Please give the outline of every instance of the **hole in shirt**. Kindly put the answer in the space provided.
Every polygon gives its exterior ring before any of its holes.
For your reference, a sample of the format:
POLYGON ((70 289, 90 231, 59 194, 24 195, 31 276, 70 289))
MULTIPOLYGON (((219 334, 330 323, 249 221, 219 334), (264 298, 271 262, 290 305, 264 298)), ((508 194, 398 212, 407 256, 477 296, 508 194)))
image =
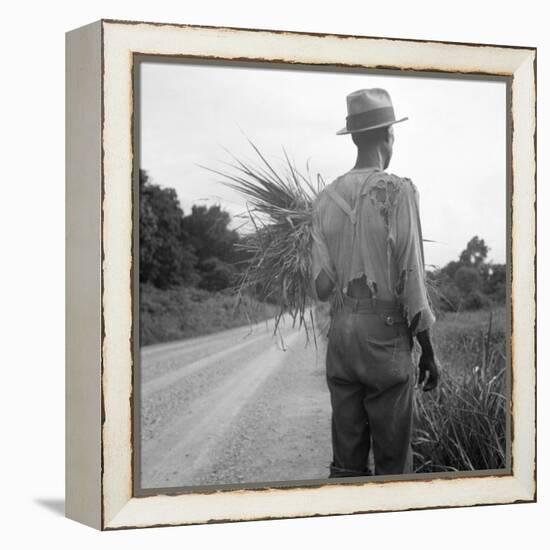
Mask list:
POLYGON ((346 294, 350 297, 355 298, 376 298, 378 291, 377 283, 374 281, 369 281, 365 275, 360 276, 362 277, 357 277, 349 281, 344 290, 346 294))
POLYGON ((371 187, 368 194, 373 205, 377 207, 385 222, 387 228, 389 228, 389 223, 391 215, 396 204, 401 187, 399 184, 391 179, 381 179, 371 187))
POLYGON ((401 295, 403 293, 407 279, 408 273, 406 269, 403 269, 401 272, 398 280, 395 287, 395 291, 397 295, 401 295))

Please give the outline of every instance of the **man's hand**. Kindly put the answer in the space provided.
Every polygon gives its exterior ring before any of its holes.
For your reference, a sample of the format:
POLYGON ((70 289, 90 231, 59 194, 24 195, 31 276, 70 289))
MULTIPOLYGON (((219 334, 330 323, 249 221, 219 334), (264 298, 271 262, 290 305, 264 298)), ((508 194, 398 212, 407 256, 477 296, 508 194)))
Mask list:
POLYGON ((435 388, 438 383, 440 375, 440 368, 434 355, 430 353, 425 353, 423 352, 420 357, 419 366, 418 386, 422 387, 423 391, 429 391, 435 388))

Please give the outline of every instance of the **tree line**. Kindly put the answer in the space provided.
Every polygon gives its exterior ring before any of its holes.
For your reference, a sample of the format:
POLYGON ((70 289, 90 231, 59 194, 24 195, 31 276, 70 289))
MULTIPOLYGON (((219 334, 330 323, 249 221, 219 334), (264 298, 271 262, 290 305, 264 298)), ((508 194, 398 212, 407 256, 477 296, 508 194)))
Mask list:
POLYGON ((175 190, 163 187, 153 182, 145 170, 140 170, 139 177, 140 194, 139 209, 140 224, 139 231, 139 240, 140 282, 150 284, 160 289, 164 289, 179 285, 193 286, 211 291, 215 291, 230 287, 235 283, 246 259, 243 251, 237 245, 241 239, 240 235, 229 227, 231 220, 230 214, 217 205, 210 206, 194 205, 189 214, 184 215, 175 190))
POLYGON ((489 307, 493 304, 503 304, 506 300, 506 265, 486 261, 489 248, 483 239, 475 235, 467 244, 465 249, 461 253, 457 261, 451 261, 442 268, 427 272, 431 299, 441 309, 450 311, 479 309, 489 307))

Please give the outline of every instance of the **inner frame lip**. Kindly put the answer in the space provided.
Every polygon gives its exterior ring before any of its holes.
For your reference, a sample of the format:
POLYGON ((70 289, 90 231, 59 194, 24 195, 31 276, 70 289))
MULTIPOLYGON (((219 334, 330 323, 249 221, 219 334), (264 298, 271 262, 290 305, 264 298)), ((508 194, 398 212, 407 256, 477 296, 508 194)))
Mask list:
MULTIPOLYGON (((319 488, 328 485, 343 485, 360 486, 370 484, 384 484, 409 481, 430 481, 440 479, 507 477, 514 475, 512 446, 513 442, 512 391, 513 386, 511 324, 513 312, 511 280, 512 268, 512 163, 511 150, 512 90, 513 76, 506 74, 489 74, 481 72, 445 71, 433 68, 418 70, 383 67, 367 68, 363 65, 290 62, 279 60, 260 60, 256 58, 226 58, 211 56, 178 54, 146 53, 134 51, 132 55, 132 114, 131 125, 132 147, 132 270, 132 360, 131 447, 132 497, 139 498, 162 495, 169 496, 236 492, 245 490, 250 491, 287 490, 319 488), (152 63, 207 66, 228 66, 233 68, 264 69, 285 71, 316 72, 430 78, 450 80, 491 81, 504 82, 506 86, 506 162, 507 166, 506 189, 506 234, 507 250, 506 267, 508 284, 506 290, 506 337, 507 343, 506 364, 507 412, 506 424, 507 436, 507 467, 502 469, 447 472, 403 474, 394 476, 379 476, 352 478, 319 479, 230 484, 177 486, 172 487, 142 488, 140 484, 141 431, 140 426, 140 387, 139 304, 139 208, 135 208, 139 203, 140 133, 140 63, 152 63)), ((476 46, 470 43, 456 43, 457 45, 476 46)), ((108 20, 108 22, 121 23, 120 21, 108 20)), ((219 27, 205 27, 219 30, 219 27)), ((363 35, 356 38, 370 38, 363 35)), ((181 25, 188 28, 197 26, 181 25)), ((533 48, 518 47, 528 50, 533 48)), ((435 42, 419 40, 418 42, 435 42)))

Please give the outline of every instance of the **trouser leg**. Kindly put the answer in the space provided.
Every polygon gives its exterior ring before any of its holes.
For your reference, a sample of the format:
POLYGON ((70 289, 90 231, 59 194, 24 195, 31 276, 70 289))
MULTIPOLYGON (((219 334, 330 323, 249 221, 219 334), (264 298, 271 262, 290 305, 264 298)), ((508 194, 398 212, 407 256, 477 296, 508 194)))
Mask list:
MULTIPOLYGON (((363 384, 351 380, 347 380, 340 376, 332 376, 327 373, 327 382, 330 394, 332 409, 332 437, 333 459, 330 477, 362 476, 369 474, 367 467, 368 457, 370 446, 370 432, 368 420, 364 407, 365 389, 363 384)), ((338 357, 329 346, 327 357, 327 372, 342 372, 338 357)))
POLYGON ((365 398, 365 405, 369 418, 373 440, 373 449, 376 475, 387 475, 407 473, 412 472, 412 452, 411 445, 413 414, 413 389, 412 375, 408 380, 394 385, 384 391, 365 398))
POLYGON ((413 387, 410 336, 404 325, 394 326, 392 317, 388 315, 372 314, 358 314, 344 310, 335 315, 330 333, 327 354, 327 378, 333 412, 332 421, 333 461, 331 475, 367 475, 368 455, 372 436, 376 475, 388 475, 412 472, 412 452, 411 448, 413 387))

